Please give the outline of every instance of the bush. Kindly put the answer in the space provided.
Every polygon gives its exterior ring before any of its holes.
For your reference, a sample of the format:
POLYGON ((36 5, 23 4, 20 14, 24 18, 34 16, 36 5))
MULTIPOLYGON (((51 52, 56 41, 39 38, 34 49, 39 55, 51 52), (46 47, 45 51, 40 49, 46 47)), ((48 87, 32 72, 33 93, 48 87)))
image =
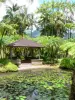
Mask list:
MULTIPOLYGON (((60 46, 63 42, 64 40, 63 39, 59 37, 49 36, 40 36, 36 38, 31 38, 26 36, 23 38, 26 38, 37 42, 43 45, 44 47, 45 48, 41 48, 40 53, 41 57, 40 55, 41 59, 45 60, 44 61, 44 63, 56 63, 58 60, 60 53, 60 46)), ((3 41, 5 45, 4 46, 10 43, 14 42, 19 39, 21 38, 19 37, 21 36, 17 35, 15 37, 12 35, 11 35, 9 40, 9 36, 5 36, 3 37, 3 41)), ((21 57, 21 53, 22 49, 20 48, 21 49, 14 50, 15 57, 16 55, 17 57, 15 58, 19 58, 23 59, 25 58, 21 57), (19 52, 18 54, 16 53, 19 52)), ((3 53, 8 59, 9 57, 9 55, 10 51, 8 50, 5 51, 4 49, 3 53)), ((37 49, 34 54, 34 57, 38 57, 35 55, 38 55, 38 49, 37 49)), ((28 50, 29 52, 29 49, 28 50)))
POLYGON ((0 68, 0 72, 12 72, 15 71, 13 72, 18 71, 18 69, 17 65, 16 65, 9 60, 7 59, 2 59, 0 60, 0 64, 2 64, 2 66, 0 68))
POLYGON ((0 67, 0 72, 2 72, 2 73, 7 71, 4 67, 0 67))
POLYGON ((10 62, 8 64, 3 67, 7 70, 5 71, 17 71, 18 69, 18 67, 14 64, 10 62))
POLYGON ((0 59, 0 64, 6 65, 9 61, 8 59, 0 59))
POLYGON ((44 63, 49 63, 47 64, 52 63, 50 64, 55 63, 59 60, 58 59, 60 48, 59 48, 62 43, 64 40, 58 37, 50 36, 40 36, 42 37, 37 37, 36 40, 39 44, 40 42, 44 47, 41 51, 41 57, 44 61, 44 63))
POLYGON ((60 67, 60 68, 69 69, 74 69, 75 67, 75 59, 69 58, 64 58, 61 60, 60 67))

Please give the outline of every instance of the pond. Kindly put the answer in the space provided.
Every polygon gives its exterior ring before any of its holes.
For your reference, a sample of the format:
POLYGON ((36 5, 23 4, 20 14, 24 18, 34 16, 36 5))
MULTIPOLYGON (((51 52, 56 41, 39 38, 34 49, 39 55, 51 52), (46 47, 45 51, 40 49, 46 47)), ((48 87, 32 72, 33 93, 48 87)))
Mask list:
POLYGON ((0 74, 0 100, 69 100, 70 89, 71 85, 71 80, 72 72, 68 71, 64 71, 59 69, 41 69, 35 70, 36 69, 32 70, 25 71, 13 73, 0 74))

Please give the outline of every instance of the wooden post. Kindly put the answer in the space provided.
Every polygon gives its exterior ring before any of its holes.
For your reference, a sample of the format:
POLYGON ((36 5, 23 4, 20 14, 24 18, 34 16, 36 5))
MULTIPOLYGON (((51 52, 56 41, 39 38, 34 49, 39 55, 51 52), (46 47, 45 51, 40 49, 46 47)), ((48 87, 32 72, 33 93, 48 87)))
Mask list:
POLYGON ((40 58, 40 48, 39 50, 39 60, 40 58))
POLYGON ((10 59, 12 59, 12 48, 10 46, 10 59))
POLYGON ((31 49, 31 53, 32 59, 34 56, 34 52, 32 47, 31 49))

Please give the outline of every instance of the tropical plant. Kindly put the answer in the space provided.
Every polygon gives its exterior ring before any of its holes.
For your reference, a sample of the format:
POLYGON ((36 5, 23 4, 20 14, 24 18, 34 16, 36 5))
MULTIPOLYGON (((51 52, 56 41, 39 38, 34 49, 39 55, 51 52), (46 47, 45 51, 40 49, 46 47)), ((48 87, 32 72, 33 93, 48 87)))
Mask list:
POLYGON ((6 10, 6 14, 3 18, 3 21, 7 23, 11 23, 12 24, 16 15, 17 11, 19 10, 19 6, 17 4, 13 4, 12 7, 8 6, 6 10))
POLYGON ((14 72, 12 71, 18 71, 18 67, 13 63, 9 60, 7 59, 0 59, 0 66, 1 64, 0 68, 0 72, 12 72, 10 71, 14 72))
POLYGON ((4 35, 8 35, 15 34, 16 33, 16 29, 14 27, 18 26, 16 24, 12 24, 10 25, 2 22, 1 24, 0 22, 0 30, 2 38, 3 38, 4 35))
POLYGON ((0 0, 0 2, 4 2, 6 0, 0 0))
POLYGON ((62 60, 61 59, 60 68, 67 69, 73 69, 74 71, 75 67, 75 59, 71 58, 64 58, 62 60))
POLYGON ((2 22, 7 23, 5 24, 13 25, 16 30, 16 33, 22 35, 23 35, 24 32, 26 28, 30 26, 30 20, 27 13, 27 9, 26 6, 20 6, 22 7, 17 6, 17 4, 13 5, 11 6, 13 7, 7 7, 7 11, 5 16, 4 17, 2 22), (16 26, 16 27, 15 28, 15 26, 16 26))
POLYGON ((64 56, 67 56, 65 57, 70 56, 74 58, 75 58, 75 43, 70 41, 64 41, 64 42, 60 47, 60 49, 64 52, 64 56))
POLYGON ((64 40, 58 37, 48 36, 49 37, 45 36, 42 36, 37 38, 35 39, 37 40, 33 39, 36 41, 42 44, 44 47, 41 51, 41 57, 44 59, 45 63, 53 63, 57 62, 58 57, 59 59, 58 55, 59 57, 60 45, 61 45, 63 41, 61 40, 64 40))
POLYGON ((65 23, 70 22, 74 23, 73 22, 71 19, 72 18, 65 18, 67 17, 65 9, 69 10, 69 14, 71 12, 73 12, 75 6, 73 4, 65 2, 56 2, 52 1, 52 2, 43 3, 39 9, 38 9, 37 13, 40 13, 40 17, 39 24, 41 27, 41 31, 43 35, 47 35, 48 37, 48 35, 63 36, 65 31, 66 31, 65 28, 65 23))
POLYGON ((37 93, 36 91, 39 100, 42 100, 40 99, 44 100, 49 99, 47 100, 55 99, 68 100, 70 91, 71 78, 72 72, 68 72, 63 70, 62 71, 60 70, 42 69, 43 70, 39 69, 41 70, 26 71, 9 74, 4 75, 3 78, 1 75, 0 80, 0 91, 1 89, 0 95, 0 99, 3 99, 3 97, 8 98, 8 100, 15 100, 13 99, 18 100, 16 99, 20 100, 22 98, 30 99, 33 100, 32 96, 35 90, 39 92, 37 93), (40 74, 40 78, 39 76, 40 74))
POLYGON ((71 22, 72 23, 67 23, 65 24, 65 28, 68 32, 68 38, 72 38, 72 34, 71 29, 73 32, 74 27, 75 29, 75 24, 71 22))

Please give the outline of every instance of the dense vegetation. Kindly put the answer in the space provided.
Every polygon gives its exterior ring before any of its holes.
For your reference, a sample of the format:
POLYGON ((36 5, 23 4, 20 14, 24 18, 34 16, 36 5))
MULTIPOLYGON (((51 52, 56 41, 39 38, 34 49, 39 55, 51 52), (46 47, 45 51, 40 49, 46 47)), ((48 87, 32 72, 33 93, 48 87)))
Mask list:
POLYGON ((60 64, 60 67, 64 69, 75 69, 75 59, 71 58, 63 58, 60 64))
POLYGON ((12 62, 9 60, 5 59, 1 59, 0 62, 0 72, 9 72, 18 71, 18 67, 12 62))
POLYGON ((7 98, 7 100, 37 100, 35 99, 42 100, 60 100, 58 99, 63 100, 68 100, 70 91, 71 78, 71 74, 73 73, 69 72, 60 70, 54 70, 48 69, 44 70, 40 69, 41 70, 37 69, 39 70, 31 70, 23 72, 13 73, 15 74, 10 74, 6 75, 6 73, 4 76, 0 77, 0 99, 2 100, 2 98, 7 98), (33 94, 36 89, 37 93, 36 96, 33 94))
MULTIPOLYGON (((40 43, 45 46, 43 47, 45 48, 41 49, 41 57, 44 61, 44 63, 54 63, 58 62, 58 59, 63 59, 61 58, 70 56, 74 59, 75 54, 74 51, 75 46, 74 45, 74 39, 72 40, 65 40, 61 38, 60 37, 62 37, 66 34, 68 34, 68 38, 71 38, 71 34, 72 34, 71 30, 73 30, 75 26, 73 17, 72 17, 74 13, 75 4, 74 3, 64 2, 55 2, 53 1, 49 2, 44 2, 38 9, 36 13, 41 15, 38 21, 38 25, 36 25, 36 21, 35 20, 34 15, 30 15, 27 13, 27 9, 26 6, 21 6, 21 7, 16 4, 12 5, 11 7, 7 7, 6 14, 3 18, 3 19, 0 23, 0 54, 0 58, 7 58, 8 60, 10 52, 9 48, 6 47, 6 45, 15 41, 21 38, 22 37, 29 39, 31 39, 40 43), (38 37, 34 39, 27 36, 25 34, 26 30, 33 26, 32 25, 36 26, 37 29, 41 28, 41 35, 44 35, 39 37, 38 37), (72 15, 68 16, 68 14, 69 13, 72 15), (68 12, 66 11, 67 9, 68 11, 68 12), (58 37, 55 36, 60 36, 58 37)), ((13 50, 18 58, 20 59, 24 59, 24 57, 22 57, 22 53, 19 52, 22 50, 18 48, 18 50, 13 50), (18 56, 17 52, 21 53, 18 56)), ((37 56, 38 58, 38 50, 36 50, 37 52, 34 51, 34 57, 37 56)), ((32 28, 31 30, 31 36, 32 38, 32 28)), ((29 48, 28 51, 30 52, 29 48)))
MULTIPOLYGON (((75 61, 75 42, 74 44, 75 39, 73 39, 65 40, 59 37, 49 36, 42 36, 35 38, 31 38, 28 36, 24 36, 24 38, 31 39, 34 41, 35 41, 42 44, 44 47, 43 49, 42 47, 40 51, 41 59, 43 59, 44 63, 51 64, 55 63, 59 63, 59 60, 62 59, 63 59, 61 62, 60 66, 65 68, 69 68, 69 66, 71 70, 71 67, 74 67, 75 61), (71 64, 71 65, 67 65, 69 64, 71 64), (72 59, 74 60, 71 60, 72 59), (68 64, 67 63, 68 61, 68 64)), ((12 34, 9 39, 9 36, 5 36, 3 37, 1 43, 2 41, 2 45, 1 45, 2 47, 0 51, 1 52, 0 55, 1 58, 10 58, 10 49, 7 47, 5 46, 8 44, 14 42, 22 37, 18 35, 15 35, 15 38, 12 34)), ((15 56, 12 57, 16 57, 17 55, 17 58, 21 59, 21 60, 25 58, 22 56, 22 54, 23 48, 18 48, 16 51, 13 47, 13 53, 14 51, 15 56), (19 52, 19 57, 18 55, 19 52)), ((33 57, 37 58, 38 56, 38 49, 34 50, 36 49, 34 49, 33 57)), ((28 49, 29 53, 31 50, 32 49, 28 49)))
MULTIPOLYGON (((75 28, 74 17, 73 19, 74 15, 75 3, 67 2, 50 1, 52 2, 45 2, 40 6, 36 12, 36 14, 40 14, 40 15, 37 21, 35 20, 34 15, 35 14, 29 14, 28 15, 26 6, 21 6, 21 7, 16 4, 12 5, 11 7, 7 7, 6 15, 4 16, 2 21, 0 23, 0 72, 16 71, 18 70, 16 65, 10 60, 10 48, 7 47, 8 44, 14 42, 19 39, 24 38, 30 39, 37 42, 42 44, 45 47, 40 49, 40 58, 43 59, 44 63, 48 64, 52 64, 59 63, 61 69, 62 68, 75 70, 75 39, 71 39, 72 37, 72 33, 75 28), (40 30, 40 34, 41 36, 36 38, 32 38, 32 31, 33 25, 38 29, 40 30), (26 35, 26 30, 31 28, 31 32, 30 37, 26 35), (68 40, 65 40, 63 37, 66 35, 68 35, 68 40)), ((26 99, 27 94, 33 91, 36 86, 40 92, 40 97, 41 95, 43 99, 51 98, 52 99, 57 98, 57 100, 60 98, 60 100, 67 100, 69 94, 68 89, 66 85, 66 80, 70 77, 65 77, 63 73, 63 80, 57 73, 55 76, 50 76, 53 75, 51 74, 47 71, 47 73, 43 73, 43 75, 39 77, 38 75, 34 75, 36 77, 32 77, 33 75, 25 77, 24 79, 21 77, 24 77, 24 75, 13 80, 9 79, 12 82, 7 82, 8 80, 2 83, 1 86, 2 91, 1 97, 3 94, 3 97, 7 98, 7 100, 14 100, 14 99, 18 100, 22 99, 20 100, 26 99), (66 91, 67 93, 63 92, 62 94, 62 91, 66 91), (64 88, 65 86, 66 88, 66 90, 64 90, 64 88), (25 89, 26 89, 26 91, 22 91, 25 89), (12 95, 13 91, 15 93, 12 95), (57 76, 56 79, 55 78, 56 75, 57 76), (30 86, 30 83, 31 84, 33 85, 30 86), (31 91, 29 88, 31 87, 31 91), (19 89, 17 92, 17 88, 19 89), (52 97, 47 97, 49 96, 51 96, 52 97), (22 78, 23 80, 21 81, 22 78), (17 80, 19 81, 14 81, 17 80), (34 88, 33 86, 34 84, 34 88)), ((31 49, 27 48, 20 48, 14 49, 13 47, 13 59, 20 59, 22 60, 27 59, 25 58, 29 56, 29 53, 31 53, 31 49), (24 57, 23 51, 26 51, 26 57, 24 57)), ((31 55, 35 58, 38 58, 38 49, 35 49, 33 55, 31 55)), ((0 3, 3 2, 7 1, 5 0, 0 0, 0 3)), ((28 1, 32 1, 34 0, 30 0, 28 1)))
POLYGON ((68 34, 68 38, 69 38, 73 37, 70 35, 72 34, 71 30, 75 28, 75 25, 73 20, 74 20, 73 16, 75 7, 75 4, 70 2, 58 1, 54 2, 56 1, 51 1, 53 2, 44 2, 38 10, 37 13, 41 13, 39 14, 41 15, 39 20, 39 24, 41 27, 41 31, 42 35, 44 35, 48 36, 53 35, 62 37, 66 34, 64 33, 68 34))

